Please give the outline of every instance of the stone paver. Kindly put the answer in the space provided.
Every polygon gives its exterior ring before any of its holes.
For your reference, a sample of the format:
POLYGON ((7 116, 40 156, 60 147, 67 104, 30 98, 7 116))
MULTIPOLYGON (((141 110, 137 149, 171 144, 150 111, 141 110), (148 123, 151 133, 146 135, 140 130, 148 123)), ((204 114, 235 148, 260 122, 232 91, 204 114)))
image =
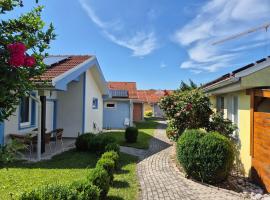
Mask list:
POLYGON ((187 179, 174 167, 170 157, 172 151, 172 147, 169 141, 166 137, 165 130, 166 126, 165 122, 160 121, 161 125, 156 129, 154 137, 151 140, 149 150, 145 151, 132 148, 121 148, 121 151, 126 152, 139 157, 140 161, 137 166, 137 172, 140 185, 141 189, 140 199, 145 200, 174 200, 172 199, 179 200, 232 200, 245 199, 238 194, 232 191, 227 190, 207 185, 200 183, 187 179))

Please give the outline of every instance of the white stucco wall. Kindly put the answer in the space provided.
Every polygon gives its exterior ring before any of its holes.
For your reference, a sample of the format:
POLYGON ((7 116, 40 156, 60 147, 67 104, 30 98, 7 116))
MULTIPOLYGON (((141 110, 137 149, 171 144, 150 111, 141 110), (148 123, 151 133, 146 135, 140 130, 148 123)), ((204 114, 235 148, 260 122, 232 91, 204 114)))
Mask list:
POLYGON ((86 72, 86 80, 85 87, 86 91, 85 96, 85 132, 92 132, 96 133, 97 132, 102 131, 103 123, 103 100, 101 91, 97 83, 96 78, 98 76, 93 68, 92 68, 86 72), (97 98, 98 100, 98 107, 97 109, 93 109, 92 104, 93 98, 97 98), (96 129, 94 129, 94 122, 96 125, 96 129))
POLYGON ((76 137, 78 136, 78 132, 82 133, 83 115, 83 82, 84 80, 83 75, 80 75, 79 81, 73 81, 68 84, 67 91, 58 91, 57 94, 57 127, 55 128, 63 128, 64 130, 63 136, 66 137, 76 137))

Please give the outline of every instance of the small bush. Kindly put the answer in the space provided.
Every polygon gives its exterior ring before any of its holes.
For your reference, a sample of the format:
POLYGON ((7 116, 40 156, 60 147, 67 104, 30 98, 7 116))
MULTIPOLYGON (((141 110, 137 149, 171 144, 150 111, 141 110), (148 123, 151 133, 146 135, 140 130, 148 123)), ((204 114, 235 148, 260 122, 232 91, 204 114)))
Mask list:
POLYGON ((76 200, 77 198, 77 193, 74 191, 70 190, 68 186, 60 185, 47 185, 49 186, 41 187, 39 188, 30 192, 26 192, 21 195, 19 199, 22 200, 68 200, 72 199, 76 200))
POLYGON ((98 200, 100 195, 100 189, 96 186, 87 182, 88 181, 78 181, 73 183, 72 183, 70 187, 71 190, 75 190, 75 191, 77 195, 77 199, 80 200, 98 200))
POLYGON ((89 174, 88 178, 89 182, 96 186, 100 189, 100 197, 101 199, 105 199, 109 190, 110 184, 110 178, 107 171, 102 167, 97 167, 89 174))
POLYGON ((95 134, 90 133, 87 133, 80 135, 76 138, 75 145, 77 150, 80 151, 87 151, 88 149, 89 143, 95 136, 95 134))
POLYGON ((120 148, 119 144, 115 143, 109 143, 111 144, 107 144, 105 148, 105 152, 112 151, 114 151, 119 154, 120 152, 120 148))
POLYGON ((216 132, 208 133, 201 130, 186 130, 183 134, 179 139, 177 143, 177 156, 179 161, 188 175, 197 180, 210 183, 217 183, 222 181, 226 179, 232 167, 233 161, 233 146, 227 138, 216 132))
POLYGON ((147 111, 149 112, 146 112, 145 116, 150 117, 154 116, 153 115, 153 112, 151 111, 147 111))
POLYGON ((138 133, 138 129, 135 127, 129 127, 127 128, 126 128, 125 132, 125 136, 126 142, 131 143, 135 143, 137 141, 138 133))
POLYGON ((113 160, 109 158, 100 158, 97 163, 96 166, 97 168, 101 167, 105 169, 107 172, 110 178, 110 183, 112 183, 114 178, 115 163, 114 160, 113 160))
POLYGON ((101 158, 105 158, 112 159, 115 163, 115 167, 116 169, 119 164, 119 154, 114 151, 109 151, 104 153, 103 153, 101 157, 101 158))
POLYGON ((93 138, 89 141, 88 148, 91 152, 97 152, 101 153, 105 151, 105 148, 108 144, 113 143, 115 142, 115 138, 114 138, 111 136, 107 134, 105 134, 101 133, 103 134, 98 134, 93 138))
POLYGON ((198 164, 199 156, 197 152, 200 147, 200 142, 199 144, 200 139, 204 136, 204 132, 200 130, 196 130, 192 129, 193 130, 186 130, 181 136, 178 140, 177 145, 177 156, 179 161, 183 167, 188 176, 190 176, 196 179, 200 179, 198 174, 200 171, 199 165, 198 164))

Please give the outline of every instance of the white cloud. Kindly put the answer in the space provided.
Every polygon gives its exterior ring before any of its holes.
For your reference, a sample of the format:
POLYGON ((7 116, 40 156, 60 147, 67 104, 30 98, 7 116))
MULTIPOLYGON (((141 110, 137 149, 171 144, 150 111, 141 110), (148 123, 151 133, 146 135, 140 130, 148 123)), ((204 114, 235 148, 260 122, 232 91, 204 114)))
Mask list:
POLYGON ((187 49, 189 59, 183 62, 180 67, 186 69, 211 71, 215 71, 222 67, 231 66, 235 61, 240 52, 255 48, 263 45, 263 38, 257 35, 265 34, 263 31, 256 33, 256 36, 247 36, 221 44, 213 46, 213 42, 226 37, 263 24, 269 20, 270 6, 269 0, 210 0, 204 5, 192 20, 187 22, 185 26, 175 32, 173 39, 176 42, 187 49), (232 44, 237 41, 237 47, 232 44))
POLYGON ((157 39, 155 34, 152 30, 152 32, 138 31, 132 31, 136 33, 134 35, 134 33, 127 36, 127 35, 120 34, 122 35, 116 34, 120 32, 125 33, 125 30, 123 30, 123 25, 121 21, 117 20, 110 22, 106 22, 100 19, 96 14, 90 5, 89 2, 87 4, 86 0, 79 0, 80 3, 82 7, 85 11, 92 22, 96 24, 102 31, 107 38, 114 43, 118 45, 129 49, 132 51, 132 55, 136 57, 142 57, 147 55, 151 53, 158 47, 157 43, 157 39))

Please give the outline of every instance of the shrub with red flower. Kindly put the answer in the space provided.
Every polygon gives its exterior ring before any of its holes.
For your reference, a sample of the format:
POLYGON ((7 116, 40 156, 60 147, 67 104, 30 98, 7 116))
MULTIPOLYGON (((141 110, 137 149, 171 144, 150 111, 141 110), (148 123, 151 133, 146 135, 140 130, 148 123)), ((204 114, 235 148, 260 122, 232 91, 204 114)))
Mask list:
POLYGON ((208 97, 199 89, 194 89, 190 90, 186 90, 184 91, 178 90, 171 94, 167 96, 165 96, 160 100, 159 105, 164 112, 166 116, 169 121, 169 130, 173 130, 174 135, 171 139, 177 140, 182 133, 185 129, 191 129, 202 128, 208 126, 209 118, 212 112, 210 106, 210 101, 208 97))
POLYGON ((41 18, 42 6, 38 6, 31 11, 16 18, 3 17, 4 13, 11 11, 16 7, 22 5, 22 0, 4 0, 5 3, 0 3, 0 31, 0 43, 0 72, 1 76, 0 81, 0 122, 9 118, 16 110, 21 98, 30 93, 31 91, 36 89, 36 84, 33 82, 43 73, 46 68, 43 62, 44 57, 47 55, 46 51, 49 47, 50 41, 55 38, 54 29, 52 25, 46 28, 45 24, 41 18), (34 54, 30 55, 30 51, 28 49, 34 54))
POLYGON ((18 42, 11 44, 7 45, 7 48, 10 54, 10 57, 8 61, 9 65, 14 66, 12 67, 17 67, 24 66, 31 67, 36 64, 35 60, 36 59, 32 56, 25 55, 26 51, 26 47, 23 43, 19 42, 18 42))

